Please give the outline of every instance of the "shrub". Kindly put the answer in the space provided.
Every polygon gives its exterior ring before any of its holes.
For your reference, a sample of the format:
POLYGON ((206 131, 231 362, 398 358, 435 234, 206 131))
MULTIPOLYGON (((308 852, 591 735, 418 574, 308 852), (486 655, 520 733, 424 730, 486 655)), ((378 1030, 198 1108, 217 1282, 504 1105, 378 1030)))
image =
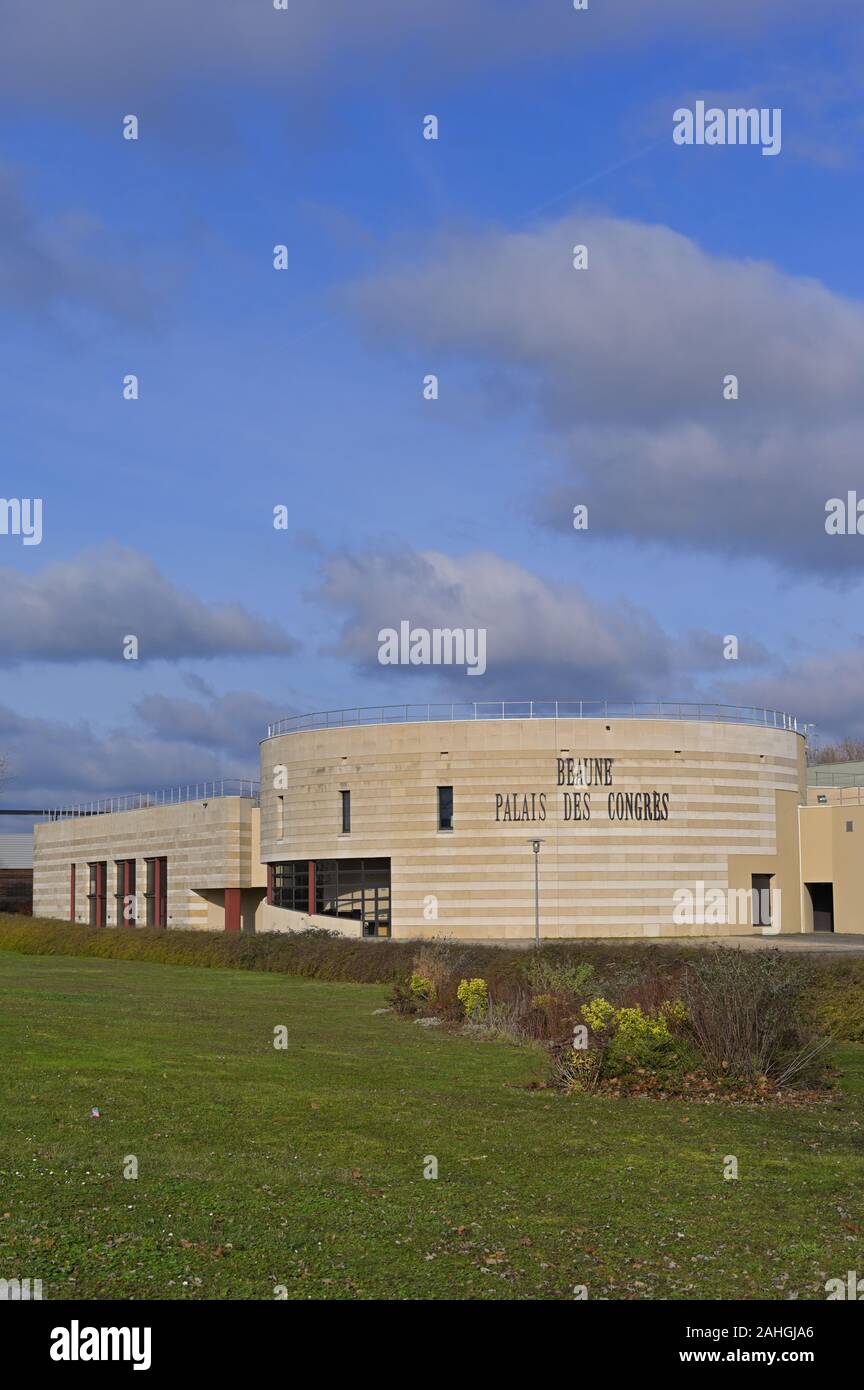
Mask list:
POLYGON ((646 1013, 637 1005, 617 1008, 604 998, 598 997, 583 1007, 581 1013, 593 1036, 594 1047, 588 1050, 573 1048, 574 1083, 588 1078, 595 1084, 601 1078, 625 1078, 639 1071, 661 1076, 682 1071, 693 1062, 692 1051, 685 1039, 680 1036, 680 1028, 688 1016, 681 1001, 665 1000, 654 1012, 646 1013))
POLYGON ((466 952, 464 948, 448 938, 440 938, 423 942, 419 947, 415 944, 414 968, 416 972, 431 980, 437 987, 445 978, 455 975, 461 970, 466 952))
POLYGON ((411 988, 403 983, 397 983, 394 987, 389 1000, 390 1005, 397 1014, 405 1016, 416 1015, 419 1011, 419 1003, 418 998, 414 993, 411 988))
POLYGON ((485 1029, 490 1036, 505 1038, 518 1043, 530 1042, 536 1035, 532 1028, 530 1018, 530 1010, 524 995, 513 1000, 493 1001, 489 1003, 485 1021, 485 1029))
POLYGON ((530 959, 526 970, 526 974, 533 992, 538 995, 550 995, 562 993, 568 993, 578 997, 584 993, 594 973, 594 966, 588 961, 579 961, 571 964, 564 962, 560 963, 537 954, 530 959))
POLYGON ((780 1086, 794 1079, 800 1084, 819 1081, 824 1071, 825 1053, 832 1040, 825 1027, 816 1023, 805 999, 814 978, 811 964, 776 950, 747 951, 717 948, 706 951, 703 957, 690 963, 684 977, 684 996, 689 1016, 687 1026, 710 1072, 755 1082, 764 1077, 780 1086))
POLYGON ((552 1058, 552 1070, 553 1082, 569 1093, 576 1091, 589 1092, 596 1089, 601 1079, 605 1049, 601 1046, 586 1050, 567 1046, 555 1048, 552 1058))
POLYGON ((611 1076, 624 1076, 641 1069, 658 1075, 681 1071, 692 1059, 686 1042, 673 1034, 671 1024, 681 1021, 682 1005, 668 1000, 655 1014, 644 1014, 638 1005, 617 1010, 615 1031, 605 1058, 605 1069, 611 1076))
POLYGON ((434 982, 414 972, 409 983, 409 988, 412 995, 422 1002, 435 1003, 437 992, 434 982))
POLYGON ((485 1018, 488 1007, 488 989, 485 979, 475 978, 470 980, 462 979, 456 991, 457 997, 463 1006, 466 1018, 475 1021, 481 1021, 485 1018))
POLYGON ((602 997, 597 997, 581 1009, 582 1015, 589 1028, 596 1033, 603 1033, 611 1026, 615 1015, 615 1007, 602 997))
POLYGON ((334 929, 330 929, 318 926, 311 926, 305 928, 289 930, 285 935, 295 938, 318 940, 324 940, 343 939, 342 933, 334 929))

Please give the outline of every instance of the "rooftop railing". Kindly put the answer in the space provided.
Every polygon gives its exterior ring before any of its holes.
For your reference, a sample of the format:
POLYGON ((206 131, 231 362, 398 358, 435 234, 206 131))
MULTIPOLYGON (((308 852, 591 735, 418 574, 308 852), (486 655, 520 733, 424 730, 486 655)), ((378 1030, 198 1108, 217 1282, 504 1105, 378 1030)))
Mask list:
POLYGON ((644 702, 578 701, 544 701, 411 704, 340 709, 292 716, 281 719, 268 726, 268 738, 288 733, 360 726, 427 722, 519 719, 628 718, 688 720, 744 724, 800 732, 806 731, 794 716, 778 710, 756 707, 666 701, 644 702))
POLYGON ((844 771, 844 764, 833 764, 809 765, 807 771, 807 786, 835 787, 864 786, 864 774, 861 770, 862 763, 856 762, 848 764, 848 770, 844 771))
POLYGON ((153 792, 123 794, 52 809, 45 813, 45 818, 51 821, 74 817, 99 815, 234 796, 250 799, 256 806, 259 802, 260 785, 257 781, 238 779, 218 779, 214 780, 184 784, 171 788, 153 792))
POLYGON ((808 805, 860 805, 864 796, 864 786, 857 784, 846 786, 832 786, 826 784, 808 787, 808 805))

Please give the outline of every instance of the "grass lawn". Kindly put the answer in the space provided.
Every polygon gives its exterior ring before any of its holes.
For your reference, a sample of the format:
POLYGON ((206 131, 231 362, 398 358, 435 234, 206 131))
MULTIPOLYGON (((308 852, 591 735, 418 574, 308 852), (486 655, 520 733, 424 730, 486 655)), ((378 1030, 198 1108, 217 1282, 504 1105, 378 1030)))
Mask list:
POLYGON ((1 952, 0 962, 0 1278, 42 1278, 45 1298, 271 1298, 280 1284, 292 1299, 567 1299, 584 1283, 590 1298, 824 1298, 824 1280, 864 1268, 862 1196, 864 1192, 864 1047, 848 1045, 838 1053, 846 1088, 836 1102, 806 1110, 741 1108, 567 1097, 526 1086, 545 1075, 542 1055, 529 1049, 454 1036, 372 1011, 386 1003, 387 988, 243 972, 1 952), (738 1158, 739 1181, 723 1181, 724 1156, 738 1158), (438 1180, 423 1179, 424 1156, 438 1158, 438 1180), (273 1029, 287 1025, 288 1049, 273 1048, 273 1029), (127 1155, 138 1157, 138 1180, 122 1176, 127 1155))

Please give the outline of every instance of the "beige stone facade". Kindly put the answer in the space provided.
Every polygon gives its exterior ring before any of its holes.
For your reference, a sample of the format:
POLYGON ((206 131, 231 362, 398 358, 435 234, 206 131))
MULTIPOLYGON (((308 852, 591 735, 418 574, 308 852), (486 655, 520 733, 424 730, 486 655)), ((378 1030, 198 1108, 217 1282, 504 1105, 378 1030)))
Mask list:
POLYGON ((804 740, 789 721, 738 722, 716 718, 454 718, 366 724, 344 719, 334 727, 274 733, 261 743, 260 811, 257 797, 223 795, 124 811, 66 816, 37 827, 34 856, 34 913, 90 921, 90 865, 105 863, 105 925, 118 926, 118 861, 135 859, 137 925, 148 922, 146 860, 162 858, 167 879, 164 927, 200 930, 281 931, 322 925, 349 935, 444 936, 469 940, 532 940, 535 930, 534 840, 539 841, 539 917, 542 938, 727 936, 753 932, 860 931, 864 881, 862 788, 805 787, 804 740), (74 914, 69 898, 74 867, 74 914))
MULTIPOLYGON (((540 838, 540 928, 544 937, 703 935, 751 930, 747 922, 675 921, 676 891, 705 892, 750 886, 752 872, 788 875, 797 901, 797 807, 804 797, 804 739, 794 730, 733 723, 624 719, 490 719, 375 725, 289 733, 264 740, 261 761, 262 853, 266 862, 388 857, 391 865, 392 935, 502 939, 533 937, 535 925, 533 837, 540 838), (438 829, 436 789, 453 787, 453 829, 438 829), (341 834, 341 792, 351 791, 351 831, 341 834)), ((800 930, 799 915, 791 912, 783 930, 800 930)))
POLYGON ((214 930, 225 928, 225 890, 240 890, 241 928, 252 931, 261 915, 267 875, 260 858, 260 812, 250 797, 228 796, 107 813, 70 816, 36 826, 34 844, 34 915, 71 919, 72 871, 74 866, 75 894, 74 920, 86 924, 91 910, 88 895, 91 862, 107 864, 106 925, 116 926, 123 914, 117 900, 116 861, 136 860, 136 924, 146 924, 147 858, 165 857, 167 867, 167 928, 214 930))

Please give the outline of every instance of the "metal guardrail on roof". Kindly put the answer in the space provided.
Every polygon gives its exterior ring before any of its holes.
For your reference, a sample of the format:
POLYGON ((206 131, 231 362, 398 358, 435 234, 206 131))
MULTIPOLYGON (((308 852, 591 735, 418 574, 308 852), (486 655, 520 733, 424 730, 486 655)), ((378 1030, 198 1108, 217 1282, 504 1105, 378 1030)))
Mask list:
POLYGON ((810 764, 807 769, 807 786, 834 787, 864 786, 864 763, 857 761, 851 761, 847 763, 810 764))
POLYGON ((687 720, 737 723, 804 732, 804 725, 799 729, 797 718, 782 711, 767 708, 684 702, 540 701, 506 702, 487 701, 467 703, 409 704, 324 711, 287 717, 268 725, 268 738, 288 733, 369 725, 448 721, 514 719, 630 718, 687 720))
POLYGON ((50 810, 45 813, 45 819, 52 821, 71 817, 99 815, 232 796, 238 796, 252 800, 255 805, 259 802, 260 785, 257 781, 238 779, 217 779, 212 781, 196 782, 154 792, 122 794, 50 810))
POLYGON ((808 806, 860 805, 864 796, 864 789, 861 785, 843 786, 824 786, 808 786, 808 806), (811 793, 816 796, 815 802, 811 798, 811 793))

